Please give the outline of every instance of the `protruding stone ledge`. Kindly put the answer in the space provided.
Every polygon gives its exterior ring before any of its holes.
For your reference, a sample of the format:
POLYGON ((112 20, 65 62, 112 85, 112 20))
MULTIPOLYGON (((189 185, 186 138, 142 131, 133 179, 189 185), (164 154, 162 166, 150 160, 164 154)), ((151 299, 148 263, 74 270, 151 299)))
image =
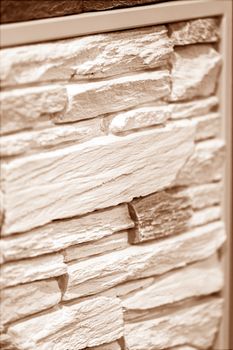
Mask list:
POLYGON ((188 21, 178 22, 172 23, 168 25, 170 37, 174 45, 185 45, 199 43, 207 43, 214 42, 218 41, 220 36, 219 31, 219 18, 202 18, 188 21))

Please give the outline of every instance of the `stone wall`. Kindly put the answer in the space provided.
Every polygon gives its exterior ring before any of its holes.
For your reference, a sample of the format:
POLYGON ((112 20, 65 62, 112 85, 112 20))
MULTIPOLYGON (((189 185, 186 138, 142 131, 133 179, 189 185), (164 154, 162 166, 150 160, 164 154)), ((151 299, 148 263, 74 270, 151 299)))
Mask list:
POLYGON ((224 162, 224 142, 220 139, 221 119, 216 91, 221 65, 221 57, 217 49, 219 40, 219 19, 209 18, 178 23, 83 37, 49 43, 3 49, 1 53, 1 118, 2 122, 1 137, 1 216, 2 228, 1 251, 1 297, 2 301, 1 336, 2 349, 8 350, 77 350, 82 349, 117 350, 123 349, 136 350, 168 349, 185 350, 208 349, 213 346, 221 319, 223 302, 219 293, 223 286, 223 277, 219 259, 219 250, 225 240, 224 224, 221 218, 222 169, 224 162))

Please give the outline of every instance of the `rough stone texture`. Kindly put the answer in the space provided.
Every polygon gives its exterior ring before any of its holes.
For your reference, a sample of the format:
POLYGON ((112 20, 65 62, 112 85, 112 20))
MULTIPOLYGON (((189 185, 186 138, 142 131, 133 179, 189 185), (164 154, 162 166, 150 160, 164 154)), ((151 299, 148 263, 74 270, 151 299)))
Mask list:
POLYGON ((221 126, 221 121, 219 113, 213 113, 207 115, 193 118, 193 120, 196 124, 196 130, 195 139, 196 141, 200 141, 220 136, 221 126))
POLYGON ((49 149, 58 148, 68 144, 75 144, 87 141, 95 137, 102 136, 104 133, 102 129, 102 120, 97 118, 92 120, 88 120, 83 122, 70 124, 54 127, 47 128, 35 131, 28 131, 15 134, 11 135, 2 136, 0 140, 0 156, 4 157, 20 155, 26 153, 31 153, 37 151, 43 151, 49 149))
POLYGON ((100 345, 100 346, 88 348, 85 350, 121 350, 121 347, 119 343, 117 342, 112 342, 112 343, 100 345))
POLYGON ((221 55, 210 45, 196 44, 198 45, 192 45, 185 47, 177 47, 173 53, 172 62, 172 69, 171 73, 172 79, 172 90, 170 98, 171 101, 190 100, 195 97, 205 97, 214 93, 221 64, 221 55))
POLYGON ((186 233, 169 238, 169 239, 142 245, 136 245, 122 250, 91 258, 87 260, 68 264, 68 271, 69 277, 66 291, 64 295, 64 300, 68 300, 86 295, 88 295, 103 291, 125 281, 153 275, 159 275, 172 269, 180 267, 197 260, 205 259, 216 251, 222 244, 225 239, 224 227, 221 222, 210 224, 186 233))
POLYGON ((170 103, 168 107, 170 111, 171 119, 179 119, 193 117, 197 116, 201 116, 209 113, 218 106, 219 101, 217 96, 209 96, 211 97, 203 98, 187 102, 175 102, 171 104, 170 103))
POLYGON ((143 103, 157 100, 168 95, 170 91, 170 76, 168 70, 162 70, 164 71, 145 72, 113 79, 85 84, 73 84, 67 86, 67 91, 69 98, 69 105, 65 114, 59 116, 55 119, 57 123, 74 121, 92 118, 104 114, 123 110, 134 106, 143 103))
POLYGON ((171 40, 172 40, 174 45, 183 45, 199 43, 211 42, 215 42, 219 40, 219 27, 218 29, 219 22, 218 18, 204 18, 202 19, 197 19, 188 21, 172 23, 168 25, 171 40))
POLYGON ((127 295, 123 297, 122 304, 124 308, 128 313, 131 310, 141 310, 150 309, 177 302, 190 297, 197 297, 214 293, 220 290, 223 286, 223 274, 216 255, 215 255, 207 260, 204 260, 188 266, 184 268, 169 272, 155 279, 151 285, 140 290, 127 295))
POLYGON ((128 233, 126 232, 121 232, 110 236, 102 238, 102 239, 83 244, 78 245, 67 248, 64 254, 65 254, 65 262, 86 258, 94 255, 98 255, 109 251, 113 251, 125 248, 129 245, 128 242, 128 233))
POLYGON ((1 119, 1 133, 7 133, 23 129, 26 129, 34 127, 36 122, 37 125, 44 121, 47 122, 51 118, 62 113, 66 107, 67 99, 66 89, 61 86, 55 86, 51 86, 33 87, 2 92, 1 97, 1 111, 0 115, 1 119))
POLYGON ((49 279, 51 280, 40 281, 16 286, 15 287, 7 288, 1 291, 1 323, 5 324, 12 321, 17 320, 26 316, 49 308, 54 306, 60 302, 61 298, 61 293, 60 289, 56 280, 49 279))
POLYGON ((189 198, 177 192, 161 191, 142 198, 134 199, 129 205, 131 216, 135 223, 135 227, 130 234, 130 242, 135 243, 177 234, 184 232, 188 225, 189 220, 192 215, 189 198))
POLYGON ((222 214, 220 206, 215 206, 211 207, 205 208, 201 210, 195 211, 189 222, 189 226, 191 227, 194 227, 204 225, 211 222, 219 220, 221 218, 221 214, 222 214))
POLYGON ((52 255, 47 255, 39 257, 32 259, 27 259, 15 262, 10 262, 5 264, 1 266, 1 273, 0 278, 1 284, 1 288, 5 288, 19 284, 35 281, 58 276, 65 274, 67 271, 67 266, 63 263, 64 257, 60 254, 54 254, 52 255))
POLYGON ((60 150, 48 152, 17 159, 2 165, 2 178, 5 195, 5 219, 3 227, 3 234, 9 234, 15 232, 21 232, 46 223, 54 219, 63 218, 84 214, 91 211, 132 200, 133 197, 142 196, 160 190, 174 182, 177 174, 193 151, 194 130, 193 125, 186 121, 177 125, 173 124, 160 129, 150 130, 128 135, 123 138, 112 135, 104 137, 100 137, 79 145, 71 146, 60 150))
POLYGON ((166 64, 172 51, 172 46, 167 34, 167 30, 165 26, 156 26, 104 34, 92 35, 68 40, 56 41, 52 43, 40 44, 11 48, 3 49, 0 54, 1 63, 0 72, 0 77, 2 86, 8 86, 38 82, 48 82, 74 79, 99 78, 135 71, 154 68, 166 64))
POLYGON ((143 107, 134 109, 129 111, 120 113, 113 117, 110 123, 109 127, 109 131, 115 134, 131 130, 148 127, 150 126, 163 124, 170 118, 170 114, 167 105, 156 105, 151 104, 150 106, 143 107))
POLYGON ((33 349, 39 349, 44 350, 51 349, 62 350, 66 349, 73 350, 78 350, 87 347, 95 346, 111 342, 120 338, 123 332, 123 317, 120 302, 117 298, 97 297, 85 300, 76 304, 64 305, 56 310, 38 316, 12 325, 8 328, 8 333, 12 338, 16 344, 26 350, 33 349))
POLYGON ((210 298, 198 303, 197 303, 186 308, 175 309, 174 311, 164 315, 159 316, 153 319, 144 320, 140 322, 129 323, 125 325, 125 333, 127 345, 130 350, 139 350, 143 349, 152 350, 156 348, 160 349, 164 349, 178 345, 189 344, 202 349, 208 349, 213 343, 218 327, 222 312, 222 300, 218 298, 210 298))
POLYGON ((73 1, 67 0, 45 0, 41 1, 35 0, 2 0, 1 7, 1 23, 18 22, 44 18, 60 16, 72 14, 77 14, 82 12, 82 0, 77 0, 73 1))
POLYGON ((116 207, 94 212, 88 215, 78 218, 74 218, 67 220, 56 221, 41 227, 32 230, 28 232, 11 236, 1 240, 1 253, 4 261, 16 260, 40 255, 50 253, 64 249, 70 246, 99 240, 104 237, 110 236, 115 232, 131 228, 135 225, 129 216, 127 205, 121 205, 116 207))
POLYGON ((225 156, 225 149, 224 142, 218 138, 213 140, 204 141, 197 144, 195 151, 189 159, 181 170, 177 178, 176 183, 177 185, 181 185, 200 184, 207 183, 213 181, 217 181, 221 180, 222 176, 222 170, 224 162, 225 156))
POLYGON ((2 0, 1 9, 1 23, 5 23, 26 21, 30 20, 62 16, 74 14, 78 14, 82 12, 95 11, 108 10, 118 8, 131 7, 133 6, 150 4, 162 2, 167 0, 91 0, 77 0, 73 1, 69 0, 45 0, 38 2, 38 0, 2 0))
POLYGON ((208 183, 200 185, 187 187, 179 192, 189 197, 191 201, 192 208, 196 209, 200 209, 218 204, 220 203, 223 190, 223 186, 222 182, 218 182, 214 183, 208 183))

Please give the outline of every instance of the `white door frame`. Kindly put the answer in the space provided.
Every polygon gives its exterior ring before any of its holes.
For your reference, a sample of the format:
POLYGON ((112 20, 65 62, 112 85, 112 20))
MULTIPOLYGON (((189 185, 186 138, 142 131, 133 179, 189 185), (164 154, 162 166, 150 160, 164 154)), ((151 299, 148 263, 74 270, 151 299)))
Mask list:
POLYGON ((224 217, 228 238, 224 251, 223 267, 225 272, 225 287, 223 292, 225 300, 224 312, 219 339, 217 340, 216 349, 226 350, 230 349, 230 312, 231 308, 230 301, 230 284, 233 284, 230 280, 230 270, 232 259, 233 242, 232 221, 231 215, 232 205, 232 104, 231 100, 232 96, 232 0, 184 0, 182 1, 169 1, 165 3, 115 10, 99 12, 86 13, 74 15, 9 24, 4 24, 0 26, 1 42, 1 46, 5 47, 29 44, 39 42, 75 37, 89 34, 113 31, 159 24, 204 17, 215 16, 222 16, 221 29, 221 41, 219 46, 219 50, 223 58, 223 67, 221 73, 218 93, 220 101, 220 111, 222 119, 222 136, 226 143, 226 158, 225 177, 223 199, 223 207, 224 217))

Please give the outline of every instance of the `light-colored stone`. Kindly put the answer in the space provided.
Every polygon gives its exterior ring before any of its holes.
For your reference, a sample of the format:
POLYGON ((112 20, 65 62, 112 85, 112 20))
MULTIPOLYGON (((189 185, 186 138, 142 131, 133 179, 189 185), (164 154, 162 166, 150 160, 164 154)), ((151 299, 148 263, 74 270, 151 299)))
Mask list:
POLYGON ((76 84, 71 84, 67 86, 67 91, 69 102, 66 113, 55 118, 56 122, 60 123, 80 120, 92 118, 97 116, 119 111, 135 106, 141 103, 155 101, 169 95, 170 91, 170 74, 168 70, 160 70, 162 71, 146 72, 129 75, 108 80, 88 83, 76 84))
POLYGON ((49 81, 91 78, 100 78, 138 70, 157 67, 166 64, 172 50, 172 46, 167 34, 167 30, 165 26, 155 26, 112 33, 93 35, 74 39, 58 41, 48 43, 17 47, 2 50, 0 58, 1 62, 0 74, 3 86, 28 83, 42 81, 49 81))
POLYGON ((116 341, 108 344, 104 344, 96 347, 91 347, 90 349, 90 347, 84 350, 121 350, 121 348, 120 344, 116 341))
POLYGON ((51 280, 39 281, 30 283, 16 286, 15 287, 7 288, 1 291, 1 322, 5 324, 6 323, 14 321, 29 315, 49 308, 54 306, 60 302, 61 298, 61 292, 57 281, 50 279, 51 280))
POLYGON ((65 274, 67 271, 67 267, 63 261, 64 259, 62 255, 57 253, 52 255, 47 255, 31 259, 27 259, 19 261, 7 263, 1 266, 1 272, 0 279, 1 283, 1 288, 5 288, 19 284, 35 281, 58 276, 65 274))
POLYGON ((53 118, 63 113, 67 103, 67 95, 66 90, 63 86, 49 85, 50 86, 32 87, 21 89, 2 92, 0 100, 1 106, 1 110, 0 114, 1 120, 1 132, 2 134, 20 130, 23 129, 33 128, 36 124, 39 125, 43 122, 49 122, 53 118))
POLYGON ((220 221, 193 230, 184 234, 177 235, 165 240, 142 245, 136 245, 116 252, 112 252, 101 256, 93 257, 83 261, 70 263, 68 265, 68 271, 69 277, 66 291, 64 295, 64 300, 68 300, 82 296, 94 294, 105 290, 125 281, 145 277, 162 274, 172 269, 184 266, 189 263, 206 258, 211 255, 221 246, 225 239, 225 234, 223 225, 220 221))
POLYGON ((172 23, 168 25, 170 37, 174 45, 185 45, 190 44, 210 42, 214 42, 218 41, 220 36, 219 29, 218 25, 219 21, 217 18, 203 18, 199 19, 196 19, 188 21, 178 22, 172 23))
POLYGON ((104 134, 102 127, 101 119, 96 118, 96 119, 89 120, 82 122, 53 127, 42 129, 40 130, 23 132, 11 135, 2 136, 0 140, 0 156, 4 157, 20 155, 26 153, 31 153, 37 150, 49 150, 53 148, 57 148, 69 144, 75 144, 87 141, 95 137, 100 136, 104 134))
POLYGON ((198 116, 202 116, 209 113, 218 106, 219 102, 219 100, 217 96, 210 96, 210 97, 198 99, 192 101, 184 102, 178 102, 170 103, 168 107, 170 111, 171 119, 180 119, 198 116))
POLYGON ((221 207, 219 206, 213 206, 211 207, 205 208, 201 210, 195 211, 189 222, 189 225, 192 227, 200 226, 211 222, 219 220, 221 217, 221 207))
POLYGON ((223 286, 223 273, 219 264, 216 254, 207 260, 204 260, 188 266, 184 268, 169 272, 155 279, 153 283, 139 291, 133 292, 125 297, 123 296, 122 304, 127 313, 131 310, 142 310, 154 308, 180 301, 187 298, 203 296, 220 291, 223 286))
POLYGON ((165 123, 170 116, 170 112, 167 104, 155 105, 150 104, 149 106, 142 107, 138 108, 125 112, 120 113, 115 116, 111 121, 109 127, 110 132, 116 134, 118 133, 136 129, 143 128, 155 125, 160 125, 165 123))
POLYGON ((208 183, 195 186, 191 186, 184 189, 179 192, 182 193, 190 198, 192 208, 197 209, 202 209, 206 207, 212 206, 220 203, 222 194, 223 192, 223 186, 222 182, 217 182, 213 183, 208 183))
POLYGON ((190 205, 190 201, 188 197, 176 191, 168 192, 170 191, 161 191, 142 198, 134 199, 129 205, 131 216, 135 223, 135 228, 130 231, 129 239, 131 243, 135 243, 163 237, 183 232, 187 229, 189 220, 193 214, 190 205))
POLYGON ((128 232, 126 231, 127 232, 122 232, 111 235, 112 236, 105 237, 99 240, 93 241, 88 243, 84 243, 79 245, 71 246, 66 249, 64 254, 65 258, 65 262, 68 262, 73 260, 77 260, 100 254, 105 252, 118 250, 121 249, 125 248, 129 246, 128 241, 128 232))
POLYGON ((195 140, 197 141, 201 141, 212 138, 220 136, 221 128, 221 122, 220 115, 217 113, 213 113, 204 116, 196 117, 192 119, 196 124, 196 129, 195 140))
POLYGON ((74 304, 62 306, 56 310, 26 320, 12 325, 8 328, 8 333, 18 346, 26 350, 38 349, 43 350, 62 350, 66 349, 73 350, 77 350, 106 343, 110 343, 120 338, 123 334, 123 317, 120 302, 117 298, 97 297, 74 304))
POLYGON ((195 97, 205 97, 214 94, 221 65, 221 55, 210 45, 196 44, 198 45, 192 45, 185 47, 177 47, 173 55, 172 62, 172 90, 170 98, 171 101, 186 100, 190 100, 195 97))
POLYGON ((164 349, 178 345, 189 344, 201 349, 207 349, 213 345, 214 339, 218 329, 219 323, 222 313, 222 299, 218 298, 210 298, 203 301, 199 301, 185 308, 176 308, 171 312, 159 317, 152 318, 153 314, 150 314, 151 319, 125 324, 125 334, 127 345, 130 350, 138 350, 145 349, 149 350, 158 349, 164 349))
POLYGON ((21 232, 47 223, 52 220, 80 215, 99 209, 131 201, 133 197, 144 196, 152 192, 158 191, 168 186, 173 182, 193 151, 194 128, 193 123, 185 120, 176 124, 172 123, 163 128, 148 130, 121 137, 113 135, 99 137, 79 145, 72 146, 57 150, 24 157, 2 165, 2 178, 4 193, 5 218, 3 228, 3 234, 10 234, 16 232, 21 232))
POLYGON ((28 232, 23 233, 6 237, 1 240, 1 249, 0 251, 4 261, 8 261, 27 258, 58 251, 73 245, 73 246, 87 242, 98 241, 103 237, 110 236, 114 233, 121 230, 125 230, 134 227, 134 222, 130 219, 127 206, 123 204, 116 207, 106 209, 106 210, 97 211, 79 218, 73 218, 69 220, 58 220, 41 227, 39 227, 28 232))
POLYGON ((193 154, 188 160, 185 165, 180 171, 176 180, 176 185, 183 185, 200 184, 207 183, 213 181, 218 181, 222 179, 223 173, 223 167, 225 159, 225 145, 223 140, 217 139, 212 139, 214 140, 209 140, 198 143, 196 146, 195 152, 193 154))
POLYGON ((154 281, 154 277, 150 277, 146 278, 130 281, 120 284, 114 287, 115 295, 119 297, 122 297, 127 295, 133 292, 146 288, 151 285, 154 281))

